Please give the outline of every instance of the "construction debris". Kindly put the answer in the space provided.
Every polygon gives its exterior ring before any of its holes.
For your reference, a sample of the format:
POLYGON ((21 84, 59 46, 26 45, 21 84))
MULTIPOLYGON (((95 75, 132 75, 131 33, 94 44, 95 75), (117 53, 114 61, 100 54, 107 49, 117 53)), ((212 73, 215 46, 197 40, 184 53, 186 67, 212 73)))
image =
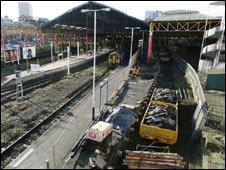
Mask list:
POLYGON ((133 111, 133 107, 129 105, 121 105, 121 106, 114 108, 112 113, 105 119, 105 122, 112 123, 113 125, 113 129, 115 129, 122 133, 122 132, 126 131, 129 126, 134 123, 135 119, 135 112, 133 111))
POLYGON ((176 104, 177 99, 176 92, 173 90, 171 90, 167 88, 158 88, 157 90, 156 88, 153 96, 153 100, 159 101, 166 102, 174 104, 176 104))
POLYGON ((149 125, 150 124, 155 125, 161 128, 175 130, 176 126, 176 109, 170 106, 166 105, 150 105, 149 109, 148 110, 145 118, 144 119, 144 123, 149 125))

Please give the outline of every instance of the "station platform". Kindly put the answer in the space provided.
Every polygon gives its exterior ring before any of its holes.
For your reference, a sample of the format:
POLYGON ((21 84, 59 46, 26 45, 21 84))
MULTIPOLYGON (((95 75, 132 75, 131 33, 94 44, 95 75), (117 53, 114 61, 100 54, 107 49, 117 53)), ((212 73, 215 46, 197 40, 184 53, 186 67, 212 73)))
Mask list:
MULTIPOLYGON (((26 70, 21 72, 21 74, 23 82, 28 80, 37 78, 47 74, 51 74, 56 71, 58 71, 67 70, 68 64, 68 59, 66 56, 66 58, 50 63, 40 66, 40 71, 36 71, 26 70)), ((93 56, 92 54, 81 54, 83 55, 75 56, 70 56, 70 68, 77 66, 83 63, 85 63, 91 60, 92 60, 93 56)), ((3 80, 1 83, 1 87, 3 87, 13 83, 13 81, 15 78, 15 74, 13 74, 3 78, 3 80)), ((96 56, 98 58, 101 56, 110 52, 114 50, 111 49, 104 49, 101 51, 97 51, 96 56)))
MULTIPOLYGON (((63 117, 57 122, 47 131, 29 146, 15 159, 5 168, 8 169, 46 169, 46 161, 48 158, 50 165, 50 169, 57 168, 68 168, 73 169, 73 167, 68 167, 68 163, 70 157, 69 154, 72 147, 79 138, 87 128, 92 122, 91 118, 92 116, 92 91, 91 91, 72 108, 70 112, 63 117), (54 149, 52 148, 54 144, 54 149)), ((122 66, 118 66, 115 70, 111 71, 109 75, 106 77, 108 80, 108 95, 111 96, 117 89, 128 77, 129 71, 128 67, 122 66)), ((95 96, 95 100, 96 114, 97 116, 100 110, 99 104, 100 92, 100 82, 96 87, 95 96)), ((102 88, 101 98, 102 96, 102 102, 106 101, 106 88, 102 88)))

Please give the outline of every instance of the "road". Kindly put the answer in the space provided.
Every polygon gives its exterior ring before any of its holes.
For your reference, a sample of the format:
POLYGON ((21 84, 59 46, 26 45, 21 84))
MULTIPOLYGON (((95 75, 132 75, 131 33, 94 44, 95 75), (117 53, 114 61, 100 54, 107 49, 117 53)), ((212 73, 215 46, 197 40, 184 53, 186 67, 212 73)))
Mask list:
MULTIPOLYGON (((40 137, 30 146, 8 165, 6 168, 15 169, 46 169, 46 160, 48 159, 50 163, 50 168, 63 168, 67 159, 67 157, 70 152, 70 150, 75 142, 87 128, 91 122, 92 102, 92 90, 75 106, 71 109, 70 113, 66 115, 58 122, 54 125, 40 137), (55 146, 53 150, 53 145, 55 146)), ((127 79, 128 71, 128 67, 120 66, 117 68, 108 75, 109 87, 109 96, 113 93, 124 80, 127 79)), ((99 103, 100 83, 96 87, 95 96, 96 100, 95 105, 96 109, 96 113, 99 113, 99 103)), ((102 102, 106 95, 103 87, 102 96, 102 102)))

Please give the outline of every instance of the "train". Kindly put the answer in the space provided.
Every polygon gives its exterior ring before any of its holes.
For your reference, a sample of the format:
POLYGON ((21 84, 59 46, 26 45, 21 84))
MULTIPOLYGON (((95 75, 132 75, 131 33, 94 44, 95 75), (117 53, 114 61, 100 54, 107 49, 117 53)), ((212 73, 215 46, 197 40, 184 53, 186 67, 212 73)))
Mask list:
POLYGON ((108 65, 111 66, 115 66, 121 64, 119 63, 123 63, 122 62, 125 58, 125 52, 121 51, 122 50, 118 50, 113 52, 112 51, 109 55, 108 60, 108 65))
POLYGON ((163 62, 169 62, 170 60, 170 55, 169 51, 164 49, 160 49, 159 54, 160 60, 163 62))

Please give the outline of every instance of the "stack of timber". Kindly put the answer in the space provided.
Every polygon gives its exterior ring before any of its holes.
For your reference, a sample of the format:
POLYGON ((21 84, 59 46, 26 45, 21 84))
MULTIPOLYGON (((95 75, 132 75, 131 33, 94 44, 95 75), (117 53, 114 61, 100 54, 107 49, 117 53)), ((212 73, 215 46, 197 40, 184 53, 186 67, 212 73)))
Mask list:
POLYGON ((182 163, 183 157, 182 157, 176 153, 170 153, 158 152, 140 151, 131 151, 127 150, 126 153, 125 159, 123 161, 124 165, 125 165, 130 169, 175 169, 184 168, 184 166, 182 166, 182 163))

